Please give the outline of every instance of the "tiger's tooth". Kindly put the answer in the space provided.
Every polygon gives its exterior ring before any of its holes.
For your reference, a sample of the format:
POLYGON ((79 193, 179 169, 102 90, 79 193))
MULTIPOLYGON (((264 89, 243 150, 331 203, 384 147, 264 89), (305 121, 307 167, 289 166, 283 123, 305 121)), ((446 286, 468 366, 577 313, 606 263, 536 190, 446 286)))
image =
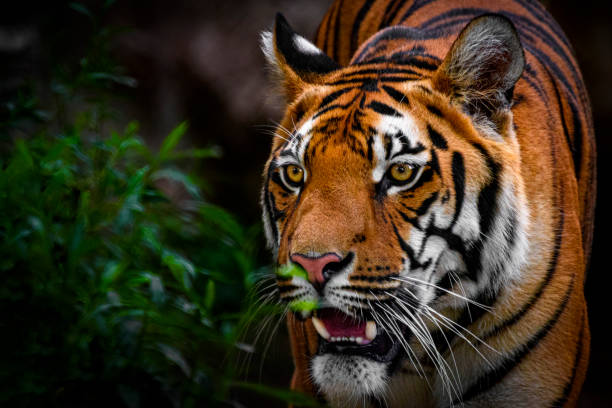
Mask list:
POLYGON ((313 325, 320 336, 326 340, 330 340, 330 335, 322 321, 316 317, 312 316, 312 321, 313 325))
POLYGON ((365 335, 366 333, 366 338, 373 341, 377 334, 377 330, 376 323, 373 321, 368 321, 366 324, 365 335))
POLYGON ((355 338, 355 341, 359 344, 361 344, 363 342, 363 338, 362 337, 359 337, 355 338))

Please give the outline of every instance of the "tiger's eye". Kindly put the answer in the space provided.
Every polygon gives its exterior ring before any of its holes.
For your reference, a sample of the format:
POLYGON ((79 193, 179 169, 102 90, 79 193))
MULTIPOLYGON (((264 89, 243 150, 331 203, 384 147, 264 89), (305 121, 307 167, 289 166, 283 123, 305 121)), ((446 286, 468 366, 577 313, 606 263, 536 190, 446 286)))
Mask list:
POLYGON ((303 169, 298 166, 294 165, 290 165, 286 166, 285 170, 287 178, 291 183, 296 184, 301 184, 303 180, 304 176, 304 172, 303 169))
POLYGON ((394 181, 400 182, 404 182, 408 181, 411 177, 413 173, 413 169, 409 165, 402 163, 395 163, 390 169, 389 173, 391 177, 394 181))

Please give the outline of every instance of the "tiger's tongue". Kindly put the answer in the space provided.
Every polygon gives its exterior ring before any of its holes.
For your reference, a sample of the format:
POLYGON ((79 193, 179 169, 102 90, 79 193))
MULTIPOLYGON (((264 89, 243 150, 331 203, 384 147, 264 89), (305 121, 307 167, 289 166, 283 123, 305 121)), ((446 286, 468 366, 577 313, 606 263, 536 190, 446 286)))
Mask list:
POLYGON ((335 337, 356 337, 366 338, 366 321, 360 321, 348 315, 347 315, 336 309, 321 309, 318 313, 318 317, 324 324, 330 336, 335 337))

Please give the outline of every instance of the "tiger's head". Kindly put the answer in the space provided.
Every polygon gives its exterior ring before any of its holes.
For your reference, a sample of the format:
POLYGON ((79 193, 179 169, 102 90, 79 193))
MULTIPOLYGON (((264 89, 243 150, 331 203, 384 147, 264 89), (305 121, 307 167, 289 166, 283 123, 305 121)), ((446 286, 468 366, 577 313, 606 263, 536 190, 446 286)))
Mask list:
POLYGON ((383 397, 399 366, 427 358, 427 343, 416 348, 411 344, 427 342, 428 334, 444 323, 442 314, 491 299, 499 289, 515 280, 525 257, 527 213, 519 167, 519 153, 510 108, 513 87, 522 73, 525 58, 516 32, 510 22, 499 15, 476 18, 461 33, 446 56, 440 60, 417 47, 408 48, 409 65, 370 53, 382 41, 399 39, 404 29, 414 38, 414 30, 397 27, 388 28, 363 44, 350 65, 342 68, 309 41, 293 32, 283 17, 278 14, 273 33, 263 33, 263 48, 287 101, 287 110, 278 128, 265 170, 262 201, 265 232, 278 266, 277 282, 281 298, 303 319, 311 322, 319 335, 318 351, 310 360, 311 379, 329 400, 350 402, 383 397))

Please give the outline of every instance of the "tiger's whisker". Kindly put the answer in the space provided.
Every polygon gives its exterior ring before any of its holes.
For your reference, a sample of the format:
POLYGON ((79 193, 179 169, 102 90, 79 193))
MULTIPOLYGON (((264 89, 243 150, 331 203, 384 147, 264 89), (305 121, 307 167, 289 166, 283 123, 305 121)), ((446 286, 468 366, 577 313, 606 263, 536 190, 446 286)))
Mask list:
POLYGON ((414 282, 431 287, 436 288, 434 289, 440 290, 452 296, 454 296, 482 309, 487 310, 485 311, 489 312, 493 311, 491 307, 478 302, 473 300, 469 298, 458 294, 454 292, 450 291, 435 284, 421 280, 420 279, 408 276, 402 276, 400 277, 392 277, 391 279, 402 281, 407 283, 414 282))

